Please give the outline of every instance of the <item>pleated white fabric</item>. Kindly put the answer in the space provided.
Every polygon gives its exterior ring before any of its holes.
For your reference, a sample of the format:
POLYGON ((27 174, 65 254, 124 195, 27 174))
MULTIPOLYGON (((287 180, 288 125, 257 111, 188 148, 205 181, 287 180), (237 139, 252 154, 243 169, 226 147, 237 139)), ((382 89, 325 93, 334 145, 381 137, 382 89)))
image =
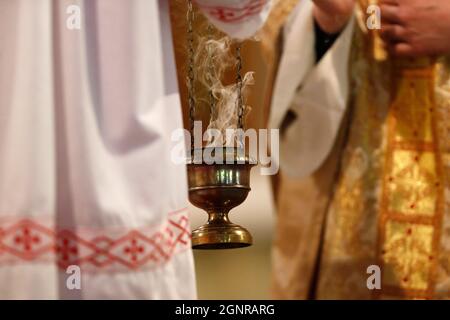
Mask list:
MULTIPOLYGON (((13 299, 117 298, 132 299, 196 299, 196 289, 187 210, 186 167, 171 162, 172 132, 182 127, 182 122, 171 36, 168 2, 164 0, 0 0, 0 298, 13 299), (81 8, 81 30, 67 28, 68 8, 75 4, 81 8), (67 267, 77 265, 81 272, 81 290, 66 285, 72 274, 66 274, 67 267)), ((251 18, 227 24, 238 24, 240 31, 247 25, 253 34, 264 20, 251 18)), ((250 15, 259 15, 261 10, 255 10, 250 15)))

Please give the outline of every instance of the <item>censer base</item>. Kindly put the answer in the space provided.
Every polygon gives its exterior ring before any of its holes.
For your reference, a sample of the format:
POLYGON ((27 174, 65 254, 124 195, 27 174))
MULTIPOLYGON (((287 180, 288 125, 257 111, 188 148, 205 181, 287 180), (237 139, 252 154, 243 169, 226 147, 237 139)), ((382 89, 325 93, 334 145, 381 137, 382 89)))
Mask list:
POLYGON ((208 219, 207 223, 193 231, 191 240, 193 249, 229 249, 246 247, 252 245, 252 235, 244 228, 231 222, 228 217, 228 212, 245 201, 250 190, 250 171, 253 164, 248 157, 240 156, 240 149, 219 147, 217 148, 207 148, 200 150, 203 156, 203 160, 198 163, 191 161, 187 164, 188 174, 189 196, 190 202, 197 207, 206 211, 208 215, 208 219), (210 158, 205 157, 205 153, 214 156, 221 154, 224 159, 231 159, 233 163, 211 164, 210 158))
POLYGON ((252 245, 253 240, 249 231, 242 227, 233 223, 221 224, 220 225, 207 223, 192 232, 192 245, 193 249, 202 249, 206 250, 213 249, 228 249, 243 248, 252 245))

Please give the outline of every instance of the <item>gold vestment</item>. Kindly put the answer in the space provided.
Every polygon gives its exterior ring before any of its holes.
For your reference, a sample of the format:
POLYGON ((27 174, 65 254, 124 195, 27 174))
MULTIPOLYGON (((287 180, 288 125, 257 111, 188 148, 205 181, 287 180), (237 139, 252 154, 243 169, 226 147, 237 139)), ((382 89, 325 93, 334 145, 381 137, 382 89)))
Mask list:
POLYGON ((434 60, 428 58, 409 60, 378 59, 375 33, 356 28, 349 72, 352 90, 347 117, 334 150, 324 165, 312 176, 305 180, 298 180, 281 174, 277 189, 278 209, 278 223, 274 249, 273 289, 276 298, 300 299, 310 297, 330 299, 450 298, 450 59, 445 57, 434 60), (368 290, 367 280, 371 274, 366 270, 372 264, 381 268, 381 290, 368 290))

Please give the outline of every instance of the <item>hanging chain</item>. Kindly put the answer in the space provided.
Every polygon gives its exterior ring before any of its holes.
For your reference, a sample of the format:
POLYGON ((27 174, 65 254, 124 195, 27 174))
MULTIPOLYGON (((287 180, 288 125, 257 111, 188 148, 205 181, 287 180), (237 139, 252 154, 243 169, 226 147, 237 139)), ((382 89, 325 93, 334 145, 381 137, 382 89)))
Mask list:
POLYGON ((194 87, 195 83, 194 60, 194 42, 193 23, 195 18, 193 9, 192 0, 188 0, 187 3, 187 46, 188 50, 187 71, 188 69, 187 76, 188 100, 189 110, 190 134, 191 134, 191 154, 194 149, 194 127, 195 121, 196 105, 194 87))
POLYGON ((237 109, 238 115, 238 129, 243 129, 244 127, 244 122, 243 124, 244 118, 244 103, 242 93, 243 83, 242 74, 242 66, 241 47, 241 43, 238 43, 236 50, 237 68, 237 77, 236 81, 237 89, 237 103, 238 111, 237 109))
POLYGON ((208 38, 207 52, 208 56, 207 58, 208 60, 208 68, 207 73, 208 71, 209 89, 209 96, 210 110, 210 114, 211 120, 217 119, 216 118, 216 103, 213 91, 215 72, 214 67, 213 46, 211 42, 213 38, 213 28, 211 24, 209 23, 207 28, 208 38))
MULTIPOLYGON (((194 69, 195 65, 194 38, 193 25, 195 16, 193 7, 192 0, 187 0, 187 39, 188 55, 187 66, 188 70, 187 75, 188 99, 189 111, 189 116, 191 139, 191 153, 194 149, 194 129, 196 108, 195 91, 195 73, 194 69)), ((239 43, 236 48, 237 72, 236 84, 237 86, 238 129, 244 129, 244 114, 245 108, 242 93, 243 86, 242 71, 242 67, 241 44, 239 43)), ((216 102, 211 87, 209 92, 210 106, 210 115, 213 120, 216 116, 216 102)), ((208 58, 209 60, 208 71, 212 85, 214 74, 214 63, 211 50, 212 49, 208 48, 208 58)), ((212 26, 208 24, 208 40, 212 40, 212 26)))

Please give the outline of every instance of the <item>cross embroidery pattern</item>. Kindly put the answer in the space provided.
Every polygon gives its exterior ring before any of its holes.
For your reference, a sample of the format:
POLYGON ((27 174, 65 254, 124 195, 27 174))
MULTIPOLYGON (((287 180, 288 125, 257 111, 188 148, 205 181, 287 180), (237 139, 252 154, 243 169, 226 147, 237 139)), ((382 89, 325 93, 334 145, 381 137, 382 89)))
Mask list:
POLYGON ((199 7, 209 15, 218 20, 225 23, 239 22, 245 20, 250 17, 254 15, 259 14, 267 3, 269 0, 251 0, 247 1, 242 7, 241 3, 239 7, 217 6, 212 6, 204 5, 197 3, 199 7))
POLYGON ((60 268, 64 269, 71 264, 75 264, 86 269, 136 269, 154 267, 165 263, 170 260, 172 256, 190 247, 190 228, 187 213, 187 208, 179 211, 169 214, 167 221, 161 225, 142 229, 125 230, 117 238, 117 233, 113 235, 103 231, 99 234, 88 236, 82 232, 68 229, 57 230, 35 219, 20 219, 11 223, 0 223, 0 262, 17 263, 35 261, 54 261, 60 268))

